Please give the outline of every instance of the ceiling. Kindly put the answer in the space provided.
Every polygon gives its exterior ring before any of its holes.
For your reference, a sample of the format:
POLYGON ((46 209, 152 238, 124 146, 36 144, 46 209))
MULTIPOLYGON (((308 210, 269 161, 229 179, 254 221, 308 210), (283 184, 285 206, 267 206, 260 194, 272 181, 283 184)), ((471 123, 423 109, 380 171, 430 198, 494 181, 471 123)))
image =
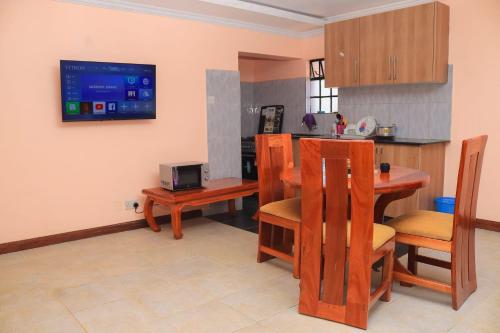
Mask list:
POLYGON ((69 2, 121 10, 142 12, 221 24, 299 37, 308 36, 322 32, 323 24, 327 23, 420 4, 431 0, 65 0, 69 2))

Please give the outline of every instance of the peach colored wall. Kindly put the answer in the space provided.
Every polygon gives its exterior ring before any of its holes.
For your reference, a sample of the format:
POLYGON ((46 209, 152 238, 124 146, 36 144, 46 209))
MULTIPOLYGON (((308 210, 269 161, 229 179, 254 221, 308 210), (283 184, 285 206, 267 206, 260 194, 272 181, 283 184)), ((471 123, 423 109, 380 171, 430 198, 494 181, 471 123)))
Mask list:
MULTIPOLYGON (((452 107, 451 141, 446 150, 445 185, 445 194, 454 196, 460 155, 461 140, 481 134, 488 134, 489 138, 484 159, 481 184, 479 192, 477 217, 500 222, 500 211, 498 193, 500 186, 500 177, 497 169, 500 164, 500 133, 499 129, 500 117, 500 107, 498 101, 498 97, 500 93, 500 44, 498 36, 500 35, 500 0, 440 0, 450 6, 451 15, 450 22, 450 54, 449 61, 454 67, 454 73, 452 107)), ((303 40, 303 57, 307 59, 324 56, 324 46, 323 35, 303 40)))
POLYGON ((453 85, 451 143, 447 148, 446 157, 445 192, 450 195, 454 195, 460 154, 461 140, 470 137, 482 134, 488 134, 489 138, 486 150, 479 193, 477 214, 478 218, 500 221, 500 211, 498 195, 500 187, 500 177, 497 169, 500 164, 500 133, 499 129, 500 117, 500 108, 498 102, 498 98, 500 91, 500 44, 499 40, 500 30, 500 0, 442 0, 449 5, 451 14, 450 29, 450 63, 454 65, 454 80, 453 85))
POLYGON ((0 172, 0 243, 111 224, 144 218, 124 209, 124 200, 142 198, 140 189, 158 185, 158 163, 166 161, 207 160, 207 142, 205 69, 238 70, 238 51, 295 57, 300 58, 303 44, 298 39, 166 17, 83 6, 58 1, 40 0, 2 0, 0 4, 0 101, 0 150, 2 157, 0 172), (157 120, 78 123, 61 123, 59 68, 59 59, 72 59, 157 64, 157 120))
POLYGON ((254 82, 255 80, 255 60, 247 59, 240 59, 242 58, 238 59, 238 69, 240 73, 240 81, 243 82, 254 82))
POLYGON ((239 66, 241 81, 246 82, 259 82, 273 80, 278 80, 304 77, 307 75, 306 68, 306 63, 308 63, 306 59, 288 60, 267 60, 239 59, 239 66))

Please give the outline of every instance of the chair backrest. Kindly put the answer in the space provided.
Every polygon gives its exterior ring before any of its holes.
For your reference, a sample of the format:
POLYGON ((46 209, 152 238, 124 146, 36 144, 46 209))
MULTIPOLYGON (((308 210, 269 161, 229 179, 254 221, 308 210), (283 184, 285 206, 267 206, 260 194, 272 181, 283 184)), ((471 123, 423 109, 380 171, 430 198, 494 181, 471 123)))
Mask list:
POLYGON ((299 310, 303 313, 333 312, 331 319, 352 324, 360 318, 348 318, 360 312, 367 312, 369 307, 370 293, 371 259, 373 236, 374 206, 374 145, 372 141, 341 141, 314 139, 300 139, 302 192, 301 253, 301 292, 299 310), (349 192, 351 196, 351 231, 350 248, 347 252, 347 225, 349 192), (349 263, 347 278, 347 291, 344 296, 344 284, 347 256, 349 263), (323 228, 323 212, 326 219, 324 248, 322 244, 323 228), (351 179, 348 178, 348 160, 350 161, 351 179), (324 263, 321 273, 323 249, 324 263), (323 159, 326 163, 323 175, 323 159))
POLYGON ((483 158, 486 144, 488 136, 484 135, 469 139, 463 141, 460 162, 456 193, 456 203, 454 219, 454 236, 461 231, 475 228, 477 201, 483 158))
POLYGON ((488 136, 484 135, 463 141, 461 155, 457 184, 456 195, 456 205, 454 215, 454 222, 452 244, 452 251, 456 257, 456 266, 452 266, 452 283, 460 284, 461 288, 466 288, 470 284, 470 288, 475 289, 476 281, 474 248, 475 250, 475 228, 478 191, 485 148, 488 136))
POLYGON ((262 134, 256 136, 257 169, 258 171, 259 197, 259 207, 268 203, 284 199, 284 191, 283 184, 280 178, 280 174, 287 168, 293 168, 293 164, 292 141, 291 134, 262 134))

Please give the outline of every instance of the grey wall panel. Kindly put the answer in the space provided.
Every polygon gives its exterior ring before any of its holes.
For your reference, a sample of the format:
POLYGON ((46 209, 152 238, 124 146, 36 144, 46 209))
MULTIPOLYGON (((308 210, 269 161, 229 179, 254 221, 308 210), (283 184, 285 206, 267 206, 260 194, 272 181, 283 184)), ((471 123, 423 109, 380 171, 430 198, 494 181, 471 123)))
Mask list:
MULTIPOLYGON (((397 136, 405 138, 415 138, 450 139, 452 96, 453 68, 449 65, 449 82, 443 85, 433 84, 401 85, 346 88, 339 89, 339 110, 347 118, 350 123, 355 123, 364 116, 372 115, 383 125, 397 124, 397 136)), ((242 107, 242 111, 248 103, 260 107, 264 105, 279 104, 285 105, 285 114, 283 132, 322 134, 330 134, 335 119, 332 114, 314 114, 319 128, 311 131, 301 125, 301 120, 305 113, 309 111, 309 81, 307 78, 279 80, 244 84, 246 92, 245 103, 242 107)), ((251 118, 246 114, 242 114, 244 136, 254 135, 257 131, 258 116, 251 118)))
MULTIPOLYGON (((206 70, 207 115, 208 159, 210 170, 210 177, 214 179, 226 177, 241 177, 241 122, 240 77, 238 71, 211 70, 206 70)), ((215 213, 220 211, 219 207, 225 207, 225 205, 215 205, 205 212, 206 214, 215 213)))

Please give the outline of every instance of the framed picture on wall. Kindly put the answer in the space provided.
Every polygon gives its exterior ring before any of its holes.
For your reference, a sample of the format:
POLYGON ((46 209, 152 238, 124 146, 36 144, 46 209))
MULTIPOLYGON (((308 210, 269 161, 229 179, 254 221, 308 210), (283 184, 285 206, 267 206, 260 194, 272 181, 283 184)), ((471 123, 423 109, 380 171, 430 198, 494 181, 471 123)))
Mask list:
POLYGON ((283 123, 284 107, 283 105, 272 105, 268 106, 264 106, 261 108, 259 125, 259 129, 258 134, 276 134, 281 133, 283 123))

